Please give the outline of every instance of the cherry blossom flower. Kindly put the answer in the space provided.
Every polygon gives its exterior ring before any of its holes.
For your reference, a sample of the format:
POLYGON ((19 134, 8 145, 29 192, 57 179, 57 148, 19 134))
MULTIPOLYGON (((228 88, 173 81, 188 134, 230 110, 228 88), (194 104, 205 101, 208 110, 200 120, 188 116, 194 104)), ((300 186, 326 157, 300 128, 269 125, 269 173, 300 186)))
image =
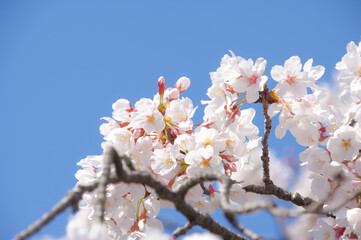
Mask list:
POLYGON ((165 126, 165 124, 163 120, 163 116, 158 110, 150 99, 143 98, 135 104, 135 107, 136 111, 132 114, 130 126, 136 128, 142 128, 148 133, 155 132, 159 132, 163 130, 165 126))
POLYGON ((161 149, 157 149, 154 151, 154 155, 151 160, 151 164, 152 170, 156 173, 161 175, 165 175, 169 173, 174 169, 177 167, 177 152, 178 146, 175 146, 171 144, 168 144, 166 148, 161 149))
POLYGON ((348 222, 349 222, 352 227, 353 231, 358 234, 361 234, 361 208, 352 208, 354 209, 347 210, 347 214, 346 214, 348 222))
POLYGON ((185 134, 181 134, 176 138, 175 143, 180 149, 181 151, 188 152, 192 150, 194 150, 196 144, 195 139, 193 135, 185 134))
POLYGON ((337 63, 336 65, 336 69, 339 70, 347 70, 343 72, 342 72, 340 76, 339 77, 339 81, 341 82, 341 86, 347 87, 346 85, 348 84, 356 78, 360 78, 361 76, 361 43, 357 46, 354 42, 350 42, 347 46, 347 54, 346 54, 342 57, 342 61, 337 63))
POLYGON ((215 156, 214 153, 214 149, 210 146, 206 146, 205 148, 201 148, 194 150, 190 151, 186 156, 185 158, 185 162, 189 165, 187 169, 187 173, 190 175, 196 174, 198 172, 220 172, 222 168, 221 163, 221 159, 219 156, 215 156))
MULTIPOLYGON (((260 144, 259 129, 252 122, 255 116, 255 109, 248 107, 247 103, 255 103, 259 98, 259 92, 263 90, 268 77, 263 75, 267 61, 260 57, 255 63, 233 54, 223 56, 220 66, 216 72, 210 73, 212 84, 207 93, 210 100, 202 101, 205 106, 203 121, 194 129, 192 118, 196 109, 189 98, 180 98, 180 94, 187 90, 190 85, 190 79, 182 76, 173 88, 167 88, 164 77, 158 78, 158 91, 152 99, 142 98, 133 107, 127 99, 119 99, 113 105, 112 118, 102 118, 107 121, 101 125, 100 131, 105 141, 101 144, 104 151, 109 147, 113 147, 119 155, 126 154, 136 169, 146 172, 173 190, 177 190, 184 181, 200 173, 216 173, 223 174, 241 183, 232 185, 230 191, 230 204, 265 203, 268 199, 255 194, 245 192, 243 188, 245 184, 263 184, 263 178, 260 144)), ((316 239, 355 239, 361 237, 361 212, 358 198, 351 199, 361 188, 361 71, 361 44, 357 45, 352 42, 347 47, 347 53, 335 67, 343 72, 337 78, 341 95, 338 99, 327 89, 320 88, 316 84, 326 70, 321 66, 312 66, 314 60, 310 59, 302 67, 300 57, 294 56, 284 62, 284 66, 274 66, 271 71, 271 75, 278 83, 276 87, 268 93, 269 103, 268 114, 272 117, 279 113, 279 124, 275 129, 276 138, 283 138, 288 130, 299 144, 308 148, 300 154, 300 159, 306 170, 298 185, 296 191, 325 203, 324 210, 332 212, 334 218, 305 217, 300 220, 301 227, 295 221, 293 228, 298 230, 288 234, 295 239, 300 236, 298 231, 306 231, 314 226, 311 232, 316 239), (342 174, 342 185, 338 178, 342 174)), ((146 239, 153 235, 167 240, 169 236, 157 234, 163 231, 163 224, 156 218, 162 207, 173 207, 172 203, 159 199, 155 190, 139 184, 116 183, 107 185, 104 224, 96 221, 94 207, 99 201, 99 195, 95 192, 84 193, 79 205, 80 211, 70 222, 68 229, 69 239, 146 239)), ((206 197, 198 184, 188 191, 185 197, 186 202, 196 209, 211 214, 219 207, 219 192, 213 188, 214 182, 204 182, 211 194, 206 197)), ((97 180, 102 173, 103 155, 86 157, 77 164, 82 168, 75 175, 80 185, 87 185, 97 180)), ((271 151, 270 175, 275 184, 285 188, 294 174, 287 162, 279 160, 271 151)), ((211 239, 211 235, 204 235, 207 239, 211 239)))
POLYGON ((112 106, 113 110, 114 110, 112 114, 113 119, 118 120, 116 121, 129 122, 130 120, 130 118, 131 114, 134 110, 132 106, 128 100, 124 99, 118 99, 112 106))
POLYGON ((267 63, 265 59, 259 57, 254 64, 251 58, 247 61, 243 59, 239 62, 239 71, 240 75, 236 78, 229 81, 236 92, 246 92, 246 96, 247 102, 252 103, 259 99, 259 91, 263 91, 263 85, 267 82, 268 77, 263 75, 265 68, 267 63))
POLYGON ((165 117, 170 118, 172 122, 176 124, 179 128, 179 129, 184 131, 188 131, 192 130, 193 126, 193 122, 191 119, 193 116, 196 109, 197 108, 193 108, 193 104, 191 100, 188 98, 184 98, 182 99, 178 99, 171 102, 169 104, 167 108, 165 117))
POLYGON ((285 61, 284 66, 276 65, 271 70, 271 75, 273 79, 279 83, 275 88, 276 93, 283 98, 287 96, 301 97, 307 94, 307 88, 313 86, 315 81, 319 79, 323 74, 324 70, 323 66, 311 67, 313 59, 307 61, 304 67, 304 71, 302 73, 302 66, 300 58, 298 56, 294 56, 285 61))
POLYGON ((217 153, 224 150, 225 146, 225 139, 221 137, 217 130, 211 128, 209 129, 203 127, 202 126, 198 132, 197 131, 195 136, 196 144, 196 148, 201 147, 206 148, 207 146, 211 146, 214 150, 215 153, 217 153))
POLYGON ((234 90, 239 93, 246 92, 246 96, 247 102, 252 103, 256 101, 259 97, 259 91, 263 91, 263 86, 269 77, 263 75, 267 62, 262 58, 258 58, 254 64, 252 59, 246 60, 240 57, 236 57, 232 52, 232 57, 226 55, 222 58, 221 67, 216 71, 221 73, 224 79, 229 81, 230 84, 234 90))
POLYGON ((150 163, 149 158, 150 160, 152 155, 153 157, 153 141, 149 136, 145 136, 143 137, 139 137, 136 142, 134 149, 130 157, 131 157, 133 163, 135 168, 141 170, 147 170, 150 165, 150 163))
POLYGON ((121 155, 127 153, 129 153, 128 154, 132 152, 135 144, 135 141, 132 132, 122 128, 117 128, 110 132, 106 138, 106 140, 110 142, 114 148, 121 155))
POLYGON ((334 222, 332 218, 319 218, 317 221, 317 225, 312 229, 315 239, 334 240, 336 240, 336 233, 333 228, 334 224, 334 222))
POLYGON ((335 132, 334 136, 330 138, 327 145, 327 149, 330 151, 331 155, 333 161, 336 161, 341 162, 345 160, 353 160, 353 159, 358 153, 359 149, 361 149, 361 145, 360 138, 357 131, 351 127, 349 126, 342 126, 335 132))
POLYGON ((199 185, 190 189, 187 193, 185 197, 185 200, 191 205, 195 208, 201 211, 205 212, 209 214, 213 214, 215 211, 215 209, 210 200, 206 197, 202 195, 203 191, 199 185))
POLYGON ((242 184, 233 184, 231 188, 230 189, 229 194, 229 198, 231 202, 231 204, 241 204, 241 205, 246 203, 247 201, 247 197, 246 192, 243 188, 242 184))

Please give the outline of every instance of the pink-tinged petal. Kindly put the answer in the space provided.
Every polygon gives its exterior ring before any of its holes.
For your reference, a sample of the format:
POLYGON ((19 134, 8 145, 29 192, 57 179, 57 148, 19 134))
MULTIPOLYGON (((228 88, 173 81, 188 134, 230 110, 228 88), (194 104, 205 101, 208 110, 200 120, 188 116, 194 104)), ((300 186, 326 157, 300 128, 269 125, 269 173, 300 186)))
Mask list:
POLYGON ((293 56, 287 60, 286 61, 284 65, 285 69, 291 74, 297 73, 301 71, 302 67, 301 61, 299 57, 297 56, 293 56))
POLYGON ((231 83, 234 90, 235 91, 239 93, 241 92, 245 92, 247 90, 248 84, 248 79, 241 77, 243 78, 238 78, 232 81, 231 83))
POLYGON ((283 126, 279 125, 276 127, 275 134, 278 139, 281 139, 285 136, 287 129, 282 127, 283 126))
POLYGON ((263 58, 258 58, 255 63, 255 67, 256 71, 259 76, 262 75, 263 75, 264 72, 267 64, 267 61, 263 58))
POLYGON ((278 82, 282 82, 283 81, 287 78, 287 74, 284 68, 282 67, 284 66, 276 65, 271 69, 271 75, 274 80, 278 82))
POLYGON ((188 89, 188 88, 190 85, 190 79, 186 77, 182 77, 177 80, 179 81, 177 81, 175 86, 179 91, 181 93, 188 89))
POLYGON ((277 114, 278 113, 279 113, 282 108, 282 105, 277 103, 273 103, 269 106, 268 110, 268 114, 269 114, 271 118, 277 114))
POLYGON ((304 65, 303 70, 308 72, 309 71, 311 70, 313 62, 313 59, 312 58, 308 60, 304 65))
POLYGON ((316 80, 320 79, 323 75, 325 71, 325 67, 324 67, 320 65, 313 67, 309 72, 309 77, 311 77, 315 80, 316 80))
POLYGON ((259 98, 259 92, 257 86, 256 87, 248 88, 246 95, 246 98, 248 103, 252 103, 256 102, 259 98))

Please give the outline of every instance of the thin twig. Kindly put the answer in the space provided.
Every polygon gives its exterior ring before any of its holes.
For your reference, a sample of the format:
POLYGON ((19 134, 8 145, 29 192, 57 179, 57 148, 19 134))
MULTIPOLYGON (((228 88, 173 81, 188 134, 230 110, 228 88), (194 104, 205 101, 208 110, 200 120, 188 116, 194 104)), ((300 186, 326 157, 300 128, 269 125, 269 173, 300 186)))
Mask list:
POLYGON ((234 206, 230 204, 229 197, 230 188, 234 182, 230 179, 228 178, 224 178, 221 180, 220 193, 220 203, 222 210, 225 214, 232 214, 230 215, 239 214, 246 214, 250 213, 273 206, 273 203, 271 202, 255 203, 242 206, 234 206))
POLYGON ((246 228, 241 224, 238 221, 234 215, 235 214, 226 213, 224 214, 227 219, 232 225, 234 227, 239 231, 250 239, 255 240, 261 240, 264 239, 257 234, 250 230, 246 228))
POLYGON ((204 182, 200 182, 200 185, 203 191, 203 194, 208 195, 208 196, 211 195, 210 189, 209 191, 204 185, 204 182))
MULTIPOLYGON (((287 191, 280 187, 273 185, 271 189, 267 189, 263 186, 260 186, 251 184, 244 187, 243 188, 246 192, 250 192, 259 194, 264 195, 273 195, 277 197, 282 200, 289 201, 299 206, 306 206, 315 201, 308 197, 304 197, 297 193, 292 193, 287 191)), ((230 181, 230 183, 238 183, 226 176, 218 173, 202 173, 204 174, 199 174, 192 177, 188 179, 178 187, 177 194, 181 195, 185 195, 189 189, 196 185, 200 182, 205 181, 212 181, 216 180, 222 182, 220 183, 230 181)))
POLYGON ((188 183, 193 183, 193 181, 187 182, 182 184, 182 186, 179 191, 174 192, 166 186, 152 177, 149 173, 145 172, 132 172, 130 173, 124 172, 120 180, 127 183, 139 183, 144 184, 154 189, 157 194, 159 198, 163 199, 168 200, 174 203, 176 210, 182 213, 189 221, 206 229, 215 234, 220 235, 223 239, 236 240, 245 239, 245 238, 225 227, 217 222, 208 215, 202 213, 195 209, 187 203, 185 202, 184 197, 185 193, 194 185, 188 183))
POLYGON ((108 182, 109 184, 110 173, 111 163, 116 161, 114 160, 117 155, 113 148, 109 148, 105 150, 105 151, 103 159, 103 165, 102 163, 103 170, 102 174, 99 178, 98 195, 98 202, 95 207, 95 212, 98 219, 102 224, 104 220, 105 207, 106 199, 106 189, 108 182))
POLYGON ((294 193, 292 193, 282 188, 275 185, 273 185, 267 189, 266 187, 251 184, 244 187, 243 188, 246 192, 250 192, 263 195, 273 195, 280 199, 287 201, 289 201, 297 205, 298 206, 307 206, 311 204, 314 200, 308 197, 302 197, 298 192, 294 193))
POLYGON ((52 220, 59 214, 64 211, 67 207, 75 205, 77 205, 79 201, 84 193, 84 192, 93 191, 98 186, 98 182, 94 182, 93 184, 86 186, 77 186, 72 189, 74 190, 69 191, 67 194, 59 203, 54 206, 52 210, 42 216, 42 218, 38 220, 27 228, 27 229, 18 234, 14 239, 17 240, 22 240, 27 238, 37 232, 44 226, 50 222, 52 220))
MULTIPOLYGON (((204 181, 219 180, 222 184, 227 184, 228 192, 231 185, 237 182, 224 175, 216 173, 211 173, 201 174, 195 177, 190 178, 180 185, 177 191, 173 191, 157 180, 149 172, 135 171, 128 172, 124 170, 121 165, 121 161, 125 159, 120 157, 113 151, 109 151, 106 155, 107 160, 105 161, 110 167, 113 162, 116 167, 117 176, 108 176, 105 184, 122 182, 131 183, 137 183, 146 185, 154 189, 160 199, 168 200, 174 203, 176 209, 184 215, 192 224, 201 226, 213 233, 221 236, 222 238, 231 240, 246 239, 218 223, 209 216, 200 212, 185 202, 184 197, 188 190, 194 186, 204 181)), ((18 235, 15 239, 24 239, 36 232, 43 226, 50 221, 59 213, 65 210, 67 207, 78 203, 85 191, 92 191, 101 185, 99 180, 88 186, 76 186, 66 197, 41 219, 26 230, 18 235)), ((274 195, 280 198, 294 203, 300 206, 305 206, 313 201, 309 198, 304 198, 298 193, 294 194, 290 193, 283 189, 273 185, 271 189, 266 189, 265 187, 253 185, 249 185, 243 188, 247 191, 262 194, 274 195)), ((252 210, 243 208, 233 208, 234 214, 252 210)), ((222 204, 225 210, 231 213, 228 200, 226 198, 227 204, 222 204)), ((261 209, 258 205, 254 210, 261 209)), ((132 169, 131 165, 127 168, 132 169)))
POLYGON ((193 226, 194 225, 189 222, 189 221, 183 226, 179 227, 173 232, 173 236, 174 238, 178 238, 178 237, 186 234, 193 226))
POLYGON ((266 189, 268 189, 272 187, 273 183, 271 179, 270 180, 270 176, 269 161, 270 163, 269 153, 268 140, 270 133, 272 125, 272 121, 269 115, 268 114, 268 102, 269 104, 268 97, 268 89, 266 84, 265 83, 264 89, 261 93, 262 98, 263 114, 265 118, 264 135, 262 141, 262 155, 261 157, 263 169, 263 179, 262 179, 265 184, 266 189))

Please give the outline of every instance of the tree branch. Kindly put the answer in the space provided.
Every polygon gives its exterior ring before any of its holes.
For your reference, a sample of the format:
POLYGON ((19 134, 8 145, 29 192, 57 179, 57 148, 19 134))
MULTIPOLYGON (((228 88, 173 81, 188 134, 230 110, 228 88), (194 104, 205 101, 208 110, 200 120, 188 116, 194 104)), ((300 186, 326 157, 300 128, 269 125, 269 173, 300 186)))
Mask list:
POLYGON ((270 163, 269 153, 268 140, 270 133, 272 125, 272 121, 269 115, 268 114, 268 105, 269 101, 268 96, 268 89, 266 84, 265 83, 264 89, 261 93, 262 99, 263 114, 265 118, 264 137, 263 135, 262 144, 262 155, 261 157, 263 169, 263 179, 262 179, 265 184, 266 189, 268 189, 272 187, 273 183, 271 179, 270 180, 270 176, 269 161, 270 163))
POLYGON ((179 236, 184 235, 193 227, 193 226, 194 225, 189 222, 187 222, 184 226, 180 227, 179 227, 173 232, 173 236, 174 238, 178 238, 179 236))
POLYGON ((246 228, 242 225, 240 224, 234 215, 234 214, 226 213, 224 214, 227 219, 232 225, 234 227, 243 234, 250 238, 250 239, 255 240, 261 240, 264 239, 257 234, 250 230, 246 228))
POLYGON ((99 178, 98 191, 98 202, 95 207, 95 213, 100 223, 103 223, 104 219, 105 206, 106 200, 106 188, 109 181, 110 174, 111 162, 116 162, 117 159, 113 156, 117 156, 114 149, 112 148, 107 148, 104 153, 103 164, 102 163, 103 170, 102 174, 99 178))
MULTIPOLYGON (((210 216, 200 212, 185 202, 184 197, 188 190, 201 182, 217 180, 221 183, 221 206, 224 212, 228 214, 233 214, 247 213, 261 209, 266 209, 271 206, 267 204, 244 207, 234 207, 229 204, 229 190, 232 184, 237 182, 224 175, 217 173, 210 173, 200 174, 194 177, 188 179, 178 187, 177 191, 173 191, 146 172, 125 170, 122 165, 122 161, 128 159, 127 165, 130 170, 133 169, 129 157, 119 157, 115 150, 110 149, 105 155, 106 160, 104 160, 103 175, 99 180, 87 186, 77 186, 48 213, 44 215, 41 219, 32 225, 26 230, 18 235, 15 239, 19 240, 24 239, 35 233, 42 227, 52 220, 56 215, 63 211, 69 206, 78 204, 84 192, 88 191, 92 191, 96 189, 103 191, 107 184, 123 182, 128 183, 137 183, 146 185, 154 189, 160 199, 168 200, 174 203, 176 209, 184 215, 192 225, 198 225, 206 229, 215 234, 219 235, 225 239, 235 240, 242 239, 246 239, 223 226, 214 220, 210 216), (111 176, 111 167, 114 162, 116 176, 111 176), (105 165, 109 166, 108 169, 105 165)), ((242 188, 247 191, 262 194, 273 195, 281 199, 292 202, 300 206, 306 206, 314 200, 307 198, 303 198, 299 193, 293 194, 272 184, 271 188, 267 188, 263 186, 251 185, 242 188)), ((251 232, 243 228, 244 234, 249 235, 244 232, 251 232)))
POLYGON ((298 193, 292 193, 284 189, 273 184, 271 185, 267 188, 263 186, 261 186, 250 184, 252 185, 248 185, 243 188, 246 192, 250 192, 259 194, 264 195, 273 195, 280 199, 287 201, 289 201, 297 205, 298 206, 307 206, 313 202, 314 202, 314 200, 308 197, 303 197, 298 193))
POLYGON ((75 205, 77 205, 79 201, 82 197, 83 193, 86 192, 92 191, 97 188, 98 184, 98 182, 94 182, 93 184, 86 186, 77 186, 72 189, 74 190, 69 191, 67 194, 59 203, 54 206, 52 210, 42 216, 42 218, 38 220, 27 228, 27 229, 18 234, 14 239, 17 240, 22 240, 27 238, 37 232, 44 226, 47 224, 59 214, 64 211, 67 207, 75 205))
POLYGON ((202 213, 195 209, 185 202, 184 197, 186 192, 192 187, 201 181, 195 182, 191 180, 183 184, 179 190, 175 192, 172 191, 160 182, 156 180, 150 175, 144 172, 136 172, 128 173, 124 171, 121 177, 120 176, 120 181, 131 183, 139 183, 147 185, 155 190, 159 198, 168 200, 174 203, 176 210, 182 213, 189 221, 206 229, 215 234, 219 235, 225 239, 233 240, 246 239, 223 226, 214 220, 208 215, 202 213))

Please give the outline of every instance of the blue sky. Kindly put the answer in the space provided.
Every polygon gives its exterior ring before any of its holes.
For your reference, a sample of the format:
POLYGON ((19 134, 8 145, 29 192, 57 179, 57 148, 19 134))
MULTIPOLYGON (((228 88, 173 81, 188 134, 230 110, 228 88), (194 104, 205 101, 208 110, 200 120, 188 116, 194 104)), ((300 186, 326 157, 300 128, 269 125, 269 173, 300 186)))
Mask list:
MULTIPOLYGON (((111 116, 111 104, 120 98, 127 98, 133 103, 143 97, 152 97, 157 91, 157 78, 164 75, 169 86, 173 86, 179 77, 186 76, 192 80, 191 88, 184 94, 192 99, 195 105, 200 105, 200 101, 207 98, 205 92, 210 85, 209 72, 216 70, 223 55, 230 50, 245 58, 265 57, 269 63, 265 73, 269 75, 272 66, 278 64, 283 65, 284 61, 294 55, 299 55, 304 63, 308 58, 314 58, 314 64, 326 66, 326 72, 320 82, 331 82, 335 64, 344 55, 346 44, 350 41, 360 42, 361 4, 360 0, 335 1, 331 0, 317 1, 243 1, 239 0, 219 1, 212 0, 182 1, 97 1, 89 0, 67 1, 37 1, 1 0, 0 5, 0 141, 2 172, 0 176, 1 196, 0 203, 2 207, 0 239, 9 239, 50 209, 76 182, 74 175, 78 168, 75 163, 88 155, 101 154, 99 128, 102 116, 111 116)), ((49 234, 55 236, 64 236, 66 222, 69 215, 69 210, 40 232, 38 236, 49 234)), ((278 236, 272 225, 258 219, 244 223, 264 236, 278 236)), ((292 147, 296 141, 290 140, 277 149, 281 155, 284 147, 292 147)), ((201 107, 196 114, 195 122, 201 121, 202 113, 201 107)), ((262 117, 255 119, 256 124, 262 124, 262 117)), ((272 136, 271 143, 278 143, 272 136)))

